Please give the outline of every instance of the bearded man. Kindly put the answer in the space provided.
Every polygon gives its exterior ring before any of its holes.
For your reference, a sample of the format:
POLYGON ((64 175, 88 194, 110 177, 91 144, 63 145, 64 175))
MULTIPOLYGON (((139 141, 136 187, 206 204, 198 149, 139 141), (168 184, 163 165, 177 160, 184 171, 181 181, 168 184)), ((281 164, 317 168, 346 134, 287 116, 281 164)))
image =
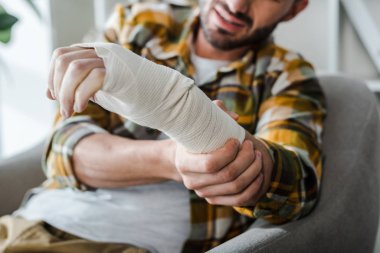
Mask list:
POLYGON ((324 117, 326 113, 324 97, 311 64, 299 55, 276 45, 271 35, 278 24, 292 19, 305 9, 309 0, 201 0, 198 4, 143 2, 117 7, 104 32, 105 43, 85 43, 57 49, 53 54, 47 96, 59 102, 60 107, 43 161, 43 167, 48 179, 41 187, 33 190, 24 203, 14 214, 0 218, 0 225, 13 232, 0 245, 5 252, 203 252, 243 232, 257 219, 279 224, 299 219, 310 213, 317 201, 322 170, 321 137, 324 117))

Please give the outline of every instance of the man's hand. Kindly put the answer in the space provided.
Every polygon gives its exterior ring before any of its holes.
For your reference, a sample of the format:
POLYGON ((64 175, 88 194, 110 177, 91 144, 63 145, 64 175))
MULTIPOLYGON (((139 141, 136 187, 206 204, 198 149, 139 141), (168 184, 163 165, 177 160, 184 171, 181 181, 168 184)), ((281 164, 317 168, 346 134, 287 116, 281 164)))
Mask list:
MULTIPOLYGON (((241 146, 239 144, 237 140, 229 140, 223 147, 213 152, 206 154, 193 154, 186 151, 183 147, 177 146, 175 162, 178 170, 186 187, 195 191, 201 197, 206 199, 210 204, 234 206, 243 206, 254 205, 263 193, 263 166, 262 153, 254 148, 252 140, 245 140, 241 146)), ((229 112, 219 100, 214 102, 236 120, 237 118, 236 114, 229 112)))
POLYGON ((87 106, 87 104, 91 97, 102 87, 105 76, 105 69, 103 60, 98 57, 94 49, 90 49, 78 47, 65 47, 56 49, 53 54, 50 67, 48 88, 47 95, 50 99, 56 99, 59 101, 61 108, 61 114, 66 118, 72 115, 73 112, 82 112, 87 106))

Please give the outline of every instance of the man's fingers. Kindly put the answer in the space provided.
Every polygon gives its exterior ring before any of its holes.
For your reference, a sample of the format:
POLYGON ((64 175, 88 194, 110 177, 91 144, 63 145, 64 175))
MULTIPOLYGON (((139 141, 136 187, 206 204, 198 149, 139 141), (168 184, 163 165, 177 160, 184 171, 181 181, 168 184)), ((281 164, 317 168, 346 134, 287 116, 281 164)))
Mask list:
MULTIPOLYGON (((90 73, 94 69, 100 68, 104 68, 104 64, 101 58, 89 58, 87 59, 80 59, 72 61, 69 66, 65 74, 60 88, 59 99, 60 104, 65 108, 73 108, 75 91, 79 85, 80 88, 82 82, 90 73)), ((67 113, 70 114, 69 110, 67 113)))
POLYGON ((105 71, 107 71, 103 68, 94 68, 90 73, 82 82, 80 86, 76 89, 75 94, 75 101, 73 109, 74 111, 79 113, 86 109, 88 102, 93 95, 99 90, 100 90, 103 84, 105 76, 105 71))
POLYGON ((224 104, 223 101, 219 100, 214 100, 213 103, 215 104, 225 112, 232 118, 236 121, 238 120, 239 116, 239 115, 234 112, 228 110, 224 104))
POLYGON ((253 145, 251 141, 244 141, 235 159, 230 163, 222 169, 217 172, 213 173, 206 174, 194 173, 184 173, 183 176, 185 182, 190 186, 192 190, 198 190, 210 186, 215 185, 219 185, 227 183, 233 181, 241 175, 253 162, 255 158, 255 153, 253 145))
POLYGON ((49 71, 48 82, 48 88, 50 91, 50 95, 51 95, 53 99, 55 99, 54 92, 54 77, 55 63, 57 58, 62 55, 66 53, 75 51, 82 50, 82 48, 76 47, 61 47, 63 48, 59 48, 55 49, 53 53, 51 58, 49 71))
POLYGON ((53 94, 55 98, 58 98, 63 79, 66 72, 70 64, 75 60, 79 59, 98 58, 98 57, 93 49, 90 49, 76 48, 76 50, 68 51, 67 52, 60 55, 56 58, 55 59, 53 63, 54 67, 52 79, 53 85, 53 94))
POLYGON ((209 186, 195 191, 199 196, 203 198, 207 198, 226 195, 234 195, 242 193, 258 176, 262 171, 262 162, 261 155, 257 152, 256 158, 253 163, 251 163, 249 167, 238 177, 234 180, 230 182, 216 185, 209 186))
POLYGON ((213 173, 218 171, 234 160, 239 150, 240 143, 235 139, 229 139, 224 146, 210 153, 204 154, 195 154, 189 153, 181 148, 177 150, 176 166, 180 173, 213 173), (196 162, 196 164, 193 163, 196 162))
POLYGON ((50 89, 48 88, 46 91, 46 95, 50 100, 54 100, 54 98, 52 94, 51 93, 50 89))
POLYGON ((221 196, 206 198, 206 201, 211 204, 215 205, 236 206, 250 206, 255 204, 260 196, 263 183, 263 175, 261 172, 256 178, 242 193, 234 195, 225 196, 221 196))
POLYGON ((223 102, 224 101, 218 100, 213 100, 214 105, 215 104, 224 111, 227 112, 228 110, 225 106, 223 102))

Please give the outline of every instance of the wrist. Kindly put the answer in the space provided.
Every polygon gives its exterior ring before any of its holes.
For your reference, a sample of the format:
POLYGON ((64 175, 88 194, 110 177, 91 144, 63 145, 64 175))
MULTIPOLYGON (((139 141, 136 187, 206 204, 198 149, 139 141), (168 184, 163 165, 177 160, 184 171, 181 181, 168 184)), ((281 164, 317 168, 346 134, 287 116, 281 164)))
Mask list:
POLYGON ((164 151, 164 156, 167 162, 168 174, 168 178, 171 180, 178 181, 178 182, 182 181, 182 178, 177 170, 175 163, 176 151, 176 142, 170 139, 165 141, 166 143, 164 151))

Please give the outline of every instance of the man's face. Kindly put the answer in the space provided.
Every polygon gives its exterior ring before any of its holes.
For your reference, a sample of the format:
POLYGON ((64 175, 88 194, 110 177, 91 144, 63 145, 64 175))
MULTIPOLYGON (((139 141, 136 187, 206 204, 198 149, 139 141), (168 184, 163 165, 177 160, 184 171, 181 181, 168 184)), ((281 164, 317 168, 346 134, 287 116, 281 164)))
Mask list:
POLYGON ((207 41, 214 47, 223 50, 229 50, 257 44, 268 38, 279 22, 281 22, 289 13, 297 0, 200 0, 200 4, 201 12, 200 16, 201 20, 201 28, 207 41))

